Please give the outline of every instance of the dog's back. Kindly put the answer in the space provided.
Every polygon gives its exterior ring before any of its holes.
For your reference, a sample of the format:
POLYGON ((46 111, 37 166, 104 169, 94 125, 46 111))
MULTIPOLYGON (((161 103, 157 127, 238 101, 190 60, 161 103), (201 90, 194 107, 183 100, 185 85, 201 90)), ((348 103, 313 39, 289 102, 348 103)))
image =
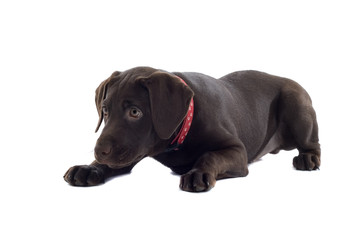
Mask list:
POLYGON ((276 131, 278 127, 278 110, 279 104, 278 103, 282 87, 290 80, 282 78, 256 71, 238 71, 217 79, 198 73, 175 73, 188 81, 195 94, 196 105, 202 110, 201 118, 207 119, 205 125, 221 125, 221 128, 240 139, 246 147, 249 161, 253 161, 264 148, 276 131))

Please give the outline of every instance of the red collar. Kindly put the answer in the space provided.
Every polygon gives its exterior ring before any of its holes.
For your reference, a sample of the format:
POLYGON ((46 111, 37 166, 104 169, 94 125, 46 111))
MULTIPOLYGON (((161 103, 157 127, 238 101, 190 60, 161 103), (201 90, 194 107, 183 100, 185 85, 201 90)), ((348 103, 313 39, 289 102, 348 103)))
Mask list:
MULTIPOLYGON (((183 124, 180 131, 176 137, 174 138, 169 147, 167 150, 167 152, 174 150, 179 150, 179 146, 182 145, 188 133, 192 123, 194 110, 194 102, 192 97, 191 99, 187 114, 184 120, 183 119, 183 124)), ((178 78, 187 86, 186 82, 182 79, 179 76, 178 78)))

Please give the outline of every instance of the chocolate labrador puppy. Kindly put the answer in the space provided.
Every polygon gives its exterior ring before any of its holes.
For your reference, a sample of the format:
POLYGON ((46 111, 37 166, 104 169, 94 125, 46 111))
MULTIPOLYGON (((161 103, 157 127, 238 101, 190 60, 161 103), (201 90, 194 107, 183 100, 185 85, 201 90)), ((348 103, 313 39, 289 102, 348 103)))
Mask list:
POLYGON ((64 178, 69 184, 77 186, 91 186, 104 183, 107 178, 130 172, 137 163, 147 156, 154 158, 181 176, 180 186, 182 190, 194 192, 209 191, 215 184, 216 180, 234 177, 245 177, 248 173, 248 164, 268 153, 277 153, 281 150, 298 149, 299 153, 293 160, 294 167, 299 170, 317 170, 320 165, 320 148, 316 115, 309 95, 300 85, 291 80, 255 71, 241 71, 232 73, 218 79, 198 73, 171 73, 147 67, 138 67, 122 72, 115 72, 96 89, 96 104, 99 116, 97 131, 104 120, 105 125, 95 147, 95 161, 89 165, 74 166, 67 171, 64 178))

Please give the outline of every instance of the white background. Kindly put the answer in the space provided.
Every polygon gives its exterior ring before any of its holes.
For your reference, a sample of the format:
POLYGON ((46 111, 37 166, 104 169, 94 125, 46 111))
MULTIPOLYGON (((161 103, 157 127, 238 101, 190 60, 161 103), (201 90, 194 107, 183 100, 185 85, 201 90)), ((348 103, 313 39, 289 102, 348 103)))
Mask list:
POLYGON ((360 15, 360 8, 356 1, 255 1, 150 1, 0 1, 0 57, 1 157, 0 239, 259 239, 359 239, 360 206, 359 185, 359 98, 360 15), (94 99, 95 88, 114 71, 143 65, 173 71, 195 71, 218 77, 237 70, 254 69, 294 79, 310 92, 318 117, 322 150, 322 164, 320 172, 300 172, 293 169, 292 158, 298 153, 294 151, 265 156, 262 161, 250 165, 250 174, 245 178, 218 181, 214 189, 207 193, 193 194, 178 190, 179 176, 173 175, 169 169, 148 158, 134 168, 132 174, 114 179, 99 187, 85 188, 71 187, 63 181, 63 175, 70 166, 90 163, 93 159, 93 148, 98 135, 94 133, 97 121, 94 99))

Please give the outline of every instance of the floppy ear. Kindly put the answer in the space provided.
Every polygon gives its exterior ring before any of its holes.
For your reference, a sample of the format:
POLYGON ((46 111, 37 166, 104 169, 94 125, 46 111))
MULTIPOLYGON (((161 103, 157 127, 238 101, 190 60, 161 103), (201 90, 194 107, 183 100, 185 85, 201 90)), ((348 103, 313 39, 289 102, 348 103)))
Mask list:
POLYGON ((99 117, 98 123, 96 128, 95 132, 97 132, 101 125, 103 118, 102 103, 103 101, 106 97, 107 90, 110 84, 112 84, 114 81, 114 77, 118 76, 121 73, 117 71, 115 71, 109 78, 105 80, 97 87, 95 97, 95 101, 99 117))
POLYGON ((148 76, 150 77, 141 80, 142 84, 146 87, 149 93, 152 121, 156 132, 161 139, 169 139, 179 126, 185 117, 186 116, 191 99, 195 93, 176 76, 165 72, 158 71, 148 76))

